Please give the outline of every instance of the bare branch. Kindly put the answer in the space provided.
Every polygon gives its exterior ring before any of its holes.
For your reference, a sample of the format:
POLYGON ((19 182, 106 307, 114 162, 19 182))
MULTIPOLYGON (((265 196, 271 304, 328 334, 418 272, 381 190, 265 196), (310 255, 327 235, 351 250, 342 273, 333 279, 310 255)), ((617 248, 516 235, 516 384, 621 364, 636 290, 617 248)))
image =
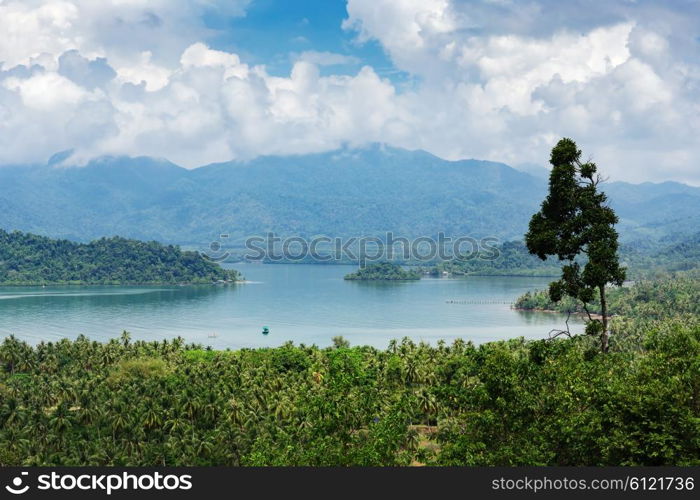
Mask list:
POLYGON ((567 318, 565 322, 566 326, 566 330, 554 329, 550 330, 548 334, 548 340, 552 340, 557 338, 561 336, 565 336, 568 338, 572 338, 574 335, 570 331, 569 320, 572 312, 570 308, 567 312, 567 318))
POLYGON ((565 330, 552 329, 549 333, 548 336, 548 340, 553 340, 561 336, 565 336, 568 338, 572 338, 572 334, 569 332, 565 330))
POLYGON ((589 321, 593 321, 593 319, 591 314, 587 306, 587 303, 585 302, 583 302, 583 307, 588 317, 589 321))

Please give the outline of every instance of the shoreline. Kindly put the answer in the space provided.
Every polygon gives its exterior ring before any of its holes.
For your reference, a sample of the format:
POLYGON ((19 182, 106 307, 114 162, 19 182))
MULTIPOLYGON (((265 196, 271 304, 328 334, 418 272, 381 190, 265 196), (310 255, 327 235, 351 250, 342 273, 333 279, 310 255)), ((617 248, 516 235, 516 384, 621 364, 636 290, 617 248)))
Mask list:
POLYGON ((204 282, 200 283, 194 282, 183 282, 179 283, 163 282, 141 282, 133 283, 129 282, 119 283, 9 283, 0 283, 0 287, 22 287, 33 288, 56 287, 91 286, 103 286, 107 287, 112 286, 170 286, 174 287, 183 286, 205 286, 226 285, 252 283, 246 280, 233 280, 235 281, 213 282, 204 282))
MULTIPOLYGON (((539 312, 551 314, 560 314, 564 315, 569 313, 565 311, 560 311, 555 309, 533 308, 512 307, 513 310, 525 312, 539 312)), ((573 316, 578 316, 583 317, 587 319, 589 315, 585 312, 573 311, 570 314, 573 316)), ((591 313, 590 316, 593 319, 602 319, 602 315, 598 313, 591 313)), ((614 316, 612 315, 608 315, 608 319, 614 316)))

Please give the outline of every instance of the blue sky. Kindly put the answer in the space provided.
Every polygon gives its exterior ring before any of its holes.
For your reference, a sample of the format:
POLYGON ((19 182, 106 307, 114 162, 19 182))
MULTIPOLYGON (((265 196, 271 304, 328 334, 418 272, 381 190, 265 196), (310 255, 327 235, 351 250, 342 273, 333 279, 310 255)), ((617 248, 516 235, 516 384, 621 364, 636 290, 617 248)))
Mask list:
POLYGON ((245 16, 225 18, 214 12, 206 13, 204 17, 207 26, 216 30, 218 34, 211 39, 211 46, 216 49, 239 53, 247 62, 266 65, 270 73, 280 76, 289 74, 296 54, 311 50, 337 53, 356 58, 354 63, 333 65, 322 69, 322 74, 341 73, 350 74, 356 72, 361 65, 371 65, 379 75, 400 83, 409 75, 396 69, 378 42, 357 43, 354 32, 342 29, 342 21, 347 18, 346 2, 342 0, 311 0, 282 2, 278 0, 257 0, 248 6, 245 16))
POLYGON ((700 185, 700 4, 697 0, 517 0, 127 0, 5 0, 0 3, 0 123, 0 165, 43 163, 58 151, 74 151, 62 163, 80 165, 99 155, 144 155, 165 158, 191 169, 207 163, 269 155, 303 154, 379 142, 411 149, 423 149, 446 159, 477 158, 522 165, 547 165, 548 152, 561 136, 572 137, 611 179, 636 182, 673 180, 700 185))

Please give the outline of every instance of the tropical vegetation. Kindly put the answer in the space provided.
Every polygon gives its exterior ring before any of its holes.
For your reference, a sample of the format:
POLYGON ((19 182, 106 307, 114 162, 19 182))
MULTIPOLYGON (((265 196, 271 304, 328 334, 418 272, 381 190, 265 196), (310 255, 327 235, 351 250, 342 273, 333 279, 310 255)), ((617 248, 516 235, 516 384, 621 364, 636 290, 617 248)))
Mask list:
POLYGON ((549 181, 549 192, 539 211, 532 216, 525 239, 529 252, 543 260, 555 255, 563 263, 560 278, 549 285, 549 297, 556 303, 566 296, 581 301, 585 310, 590 302, 597 298, 601 309, 599 318, 594 319, 589 315, 589 321, 586 325, 586 334, 599 337, 602 351, 606 353, 609 347, 608 316, 606 291, 609 284, 621 286, 626 279, 626 269, 620 265, 618 253, 618 234, 614 227, 619 221, 615 212, 608 204, 607 195, 598 188, 602 180, 595 163, 580 161, 582 153, 572 139, 564 138, 552 149, 550 161, 552 165, 549 181), (585 263, 580 263, 579 258, 585 258, 585 263))
POLYGON ((278 348, 214 351, 199 345, 186 345, 181 338, 159 342, 132 341, 128 333, 103 344, 82 337, 30 345, 10 335, 0 346, 0 465, 643 465, 700 465, 700 285, 696 276, 686 275, 614 290, 610 295, 611 333, 609 353, 602 354, 591 336, 574 334, 547 340, 514 339, 477 345, 459 340, 433 346, 404 339, 383 349, 350 345, 338 337, 329 348, 288 344, 278 348))
POLYGON ((434 276, 439 276, 445 272, 452 276, 481 275, 496 276, 500 275, 515 276, 555 276, 561 271, 555 259, 550 259, 543 261, 528 252, 526 245, 520 241, 507 241, 488 249, 480 249, 472 254, 465 254, 464 256, 442 261, 427 267, 428 273, 434 276))
POLYGON ((200 284, 241 279, 237 271, 224 269, 195 252, 182 250, 177 246, 165 245, 155 242, 144 242, 117 237, 101 239, 85 244, 64 240, 57 240, 18 231, 8 232, 0 229, 0 285, 91 284, 166 284, 195 283, 200 284))
POLYGON ((405 269, 397 264, 389 262, 378 262, 368 264, 360 268, 355 272, 347 274, 344 278, 345 280, 364 281, 396 281, 419 280, 421 276, 420 272, 413 269, 405 269))
MULTIPOLYGON (((684 314, 700 316, 700 272, 696 271, 678 272, 654 279, 645 279, 620 287, 609 287, 608 292, 608 313, 613 316, 621 316, 658 319, 684 314)), ((518 298, 514 304, 514 308, 526 310, 554 311, 564 313, 586 314, 583 303, 569 297, 553 302, 546 290, 538 290, 533 292, 528 292, 518 298)), ((588 306, 589 313, 598 315, 602 313, 599 301, 594 299, 588 306)))

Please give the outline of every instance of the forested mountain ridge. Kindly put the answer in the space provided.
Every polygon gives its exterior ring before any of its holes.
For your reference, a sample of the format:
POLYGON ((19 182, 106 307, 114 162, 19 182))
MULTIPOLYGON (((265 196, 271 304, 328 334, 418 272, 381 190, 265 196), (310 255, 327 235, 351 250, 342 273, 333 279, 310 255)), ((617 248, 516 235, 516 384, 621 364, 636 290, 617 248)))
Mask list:
MULTIPOLYGON (((149 158, 104 157, 92 161, 82 168, 53 165, 0 167, 0 227, 86 242, 112 233, 144 240, 156 240, 204 250, 221 233, 231 234, 230 242, 241 242, 244 237, 272 232, 282 236, 305 236, 322 235, 345 237, 383 234, 389 231, 405 237, 433 236, 442 231, 448 236, 497 237, 504 241, 520 239, 546 191, 546 180, 495 162, 473 160, 447 161, 425 152, 375 145, 362 149, 343 149, 326 153, 279 157, 261 157, 248 161, 234 161, 187 170, 166 161, 149 158)), ((700 228, 700 188, 674 183, 636 185, 611 181, 603 186, 621 219, 618 229, 624 242, 658 241, 671 235, 682 239, 700 228)))
POLYGON ((144 242, 117 237, 99 239, 87 244, 76 243, 66 240, 57 240, 16 231, 9 233, 0 229, 0 284, 9 285, 70 284, 145 284, 210 283, 218 281, 234 281, 239 278, 237 271, 226 270, 207 260, 197 252, 183 251, 177 246, 166 246, 156 242, 144 242))

